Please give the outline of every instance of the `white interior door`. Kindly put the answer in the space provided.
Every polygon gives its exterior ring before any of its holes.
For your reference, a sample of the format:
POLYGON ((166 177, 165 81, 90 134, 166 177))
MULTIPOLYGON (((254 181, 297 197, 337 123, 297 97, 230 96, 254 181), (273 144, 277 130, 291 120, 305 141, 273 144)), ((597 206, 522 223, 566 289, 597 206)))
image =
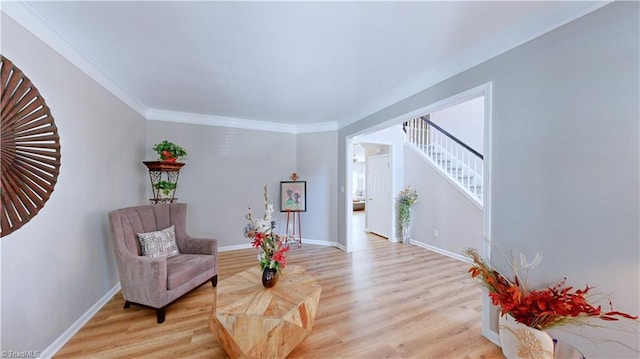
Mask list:
POLYGON ((367 157, 367 180, 366 189, 367 193, 366 202, 366 217, 368 230, 383 237, 390 238, 392 209, 391 188, 391 170, 390 155, 384 155, 367 157))

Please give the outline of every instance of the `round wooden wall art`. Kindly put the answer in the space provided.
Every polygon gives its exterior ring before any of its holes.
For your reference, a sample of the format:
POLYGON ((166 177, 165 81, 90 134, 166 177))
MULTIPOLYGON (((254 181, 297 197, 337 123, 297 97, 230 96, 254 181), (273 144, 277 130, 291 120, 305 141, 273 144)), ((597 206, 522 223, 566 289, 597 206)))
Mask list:
POLYGON ((1 233, 1 238, 20 228, 38 213, 52 194, 58 177, 61 157, 58 132, 49 108, 38 90, 24 73, 7 58, 0 54, 1 122, 1 233))

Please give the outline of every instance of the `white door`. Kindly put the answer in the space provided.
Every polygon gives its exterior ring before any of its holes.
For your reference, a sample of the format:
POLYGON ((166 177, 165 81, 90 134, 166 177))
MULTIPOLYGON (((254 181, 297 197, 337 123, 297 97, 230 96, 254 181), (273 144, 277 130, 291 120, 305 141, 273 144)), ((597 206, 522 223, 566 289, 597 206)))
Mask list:
POLYGON ((369 231, 384 237, 390 238, 392 209, 391 188, 391 169, 390 156, 388 155, 372 156, 367 158, 367 182, 366 186, 367 194, 366 208, 367 226, 369 231))

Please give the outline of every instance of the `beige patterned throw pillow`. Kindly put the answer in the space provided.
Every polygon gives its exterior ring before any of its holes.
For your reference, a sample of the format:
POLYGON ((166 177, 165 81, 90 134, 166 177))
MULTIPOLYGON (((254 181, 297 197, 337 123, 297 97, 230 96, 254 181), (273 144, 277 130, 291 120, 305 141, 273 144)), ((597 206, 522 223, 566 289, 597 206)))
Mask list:
POLYGON ((139 233, 137 234, 140 244, 142 255, 149 257, 156 258, 166 257, 169 258, 180 254, 176 243, 175 234, 175 227, 173 225, 165 229, 159 231, 144 233, 139 233))

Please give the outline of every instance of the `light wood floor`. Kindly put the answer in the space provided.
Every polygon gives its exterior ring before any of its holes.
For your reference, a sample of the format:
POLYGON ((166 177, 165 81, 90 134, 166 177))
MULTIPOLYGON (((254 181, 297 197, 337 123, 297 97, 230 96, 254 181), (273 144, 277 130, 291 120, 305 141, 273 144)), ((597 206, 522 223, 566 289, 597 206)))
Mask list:
MULTIPOLYGON (((480 335, 481 312, 481 290, 469 280, 465 264, 415 246, 392 243, 379 237, 357 230, 354 251, 349 254, 335 248, 304 244, 302 248, 291 248, 289 264, 303 265, 323 287, 313 332, 290 354, 290 358, 503 358, 499 348, 480 335)), ((164 324, 156 324, 155 311, 134 306, 123 310, 123 297, 118 292, 59 352, 55 358, 228 358, 208 326, 214 289, 207 283, 174 303, 167 310, 164 324)), ((219 281, 251 266, 258 266, 255 249, 219 253, 219 281)))

